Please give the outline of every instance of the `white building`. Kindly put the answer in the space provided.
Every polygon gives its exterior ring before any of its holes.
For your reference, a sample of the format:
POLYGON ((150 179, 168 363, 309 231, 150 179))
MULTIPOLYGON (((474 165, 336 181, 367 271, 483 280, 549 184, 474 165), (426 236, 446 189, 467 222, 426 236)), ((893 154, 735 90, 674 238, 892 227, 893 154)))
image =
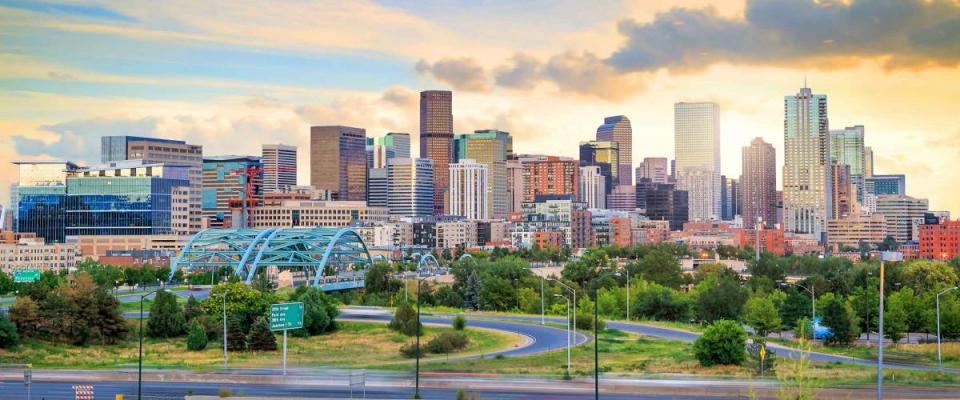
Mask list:
POLYGON ((601 173, 600 166, 580 166, 579 196, 580 201, 587 204, 587 208, 594 209, 601 209, 606 208, 606 196, 607 192, 605 178, 601 173))
POLYGON ((675 145, 677 189, 688 191, 689 219, 693 221, 705 221, 718 220, 721 215, 720 148, 719 104, 709 102, 691 103, 680 102, 674 105, 675 115, 675 145))
POLYGON ((436 224, 436 242, 438 248, 446 248, 473 247, 478 245, 477 228, 477 223, 474 221, 438 221, 436 224))
POLYGON ((57 271, 76 268, 77 248, 76 244, 44 244, 43 239, 32 238, 30 239, 20 239, 17 243, 7 244, 0 244, 0 273, 12 274, 15 270, 36 269, 42 271, 57 271))
POLYGON ((447 214, 461 216, 469 220, 487 219, 490 217, 489 196, 488 188, 489 184, 489 170, 486 164, 479 163, 471 159, 463 159, 449 165, 449 182, 447 214))
POLYGON ((831 178, 830 141, 826 95, 814 95, 809 88, 803 87, 797 95, 785 97, 783 191, 784 224, 786 233, 810 235, 822 241, 827 219, 831 214, 831 178))
POLYGON ((262 149, 263 177, 263 193, 274 193, 287 192, 289 188, 297 185, 297 147, 280 144, 263 144, 262 149))
POLYGON ((887 226, 886 230, 887 234, 891 236, 899 243, 905 243, 915 238, 915 232, 914 228, 916 219, 922 221, 925 213, 928 211, 928 201, 925 199, 919 199, 903 195, 881 195, 877 197, 876 214, 882 214, 886 219, 887 226))
POLYGON ((284 202, 279 206, 271 206, 257 207, 249 209, 250 217, 250 227, 255 228, 314 227, 345 227, 357 222, 386 222, 389 218, 389 209, 382 207, 368 207, 365 201, 311 201, 289 200, 284 202))

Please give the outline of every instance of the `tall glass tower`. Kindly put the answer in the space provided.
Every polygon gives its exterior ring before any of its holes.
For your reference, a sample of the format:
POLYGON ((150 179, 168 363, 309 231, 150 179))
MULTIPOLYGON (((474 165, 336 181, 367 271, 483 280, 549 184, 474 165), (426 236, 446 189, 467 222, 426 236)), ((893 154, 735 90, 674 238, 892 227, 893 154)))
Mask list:
POLYGON ((619 165, 610 167, 618 171, 616 172, 617 181, 613 184, 620 185, 633 185, 632 146, 632 129, 630 121, 625 115, 605 117, 604 123, 597 128, 596 137, 596 141, 609 141, 616 142, 618 147, 618 159, 619 165))
POLYGON ((687 191, 689 204, 688 210, 690 221, 705 221, 718 220, 721 216, 720 147, 719 104, 707 102, 688 103, 682 102, 674 104, 675 118, 675 145, 677 189, 687 191))
POLYGON ((784 140, 783 194, 785 231, 789 233, 812 235, 821 241, 824 232, 826 219, 831 213, 831 180, 830 139, 827 106, 827 95, 814 95, 810 88, 803 87, 798 94, 785 97, 784 140))

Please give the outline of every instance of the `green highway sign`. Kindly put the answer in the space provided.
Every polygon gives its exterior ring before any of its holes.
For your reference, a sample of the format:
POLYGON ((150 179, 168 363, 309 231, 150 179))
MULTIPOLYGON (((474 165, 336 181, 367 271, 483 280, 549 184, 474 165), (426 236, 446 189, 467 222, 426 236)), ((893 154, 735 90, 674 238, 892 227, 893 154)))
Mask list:
POLYGON ((14 271, 14 282, 18 283, 27 282, 35 282, 39 280, 41 275, 39 270, 35 269, 29 269, 27 270, 20 270, 14 271))
POLYGON ((303 328, 304 304, 300 302, 297 303, 289 303, 275 304, 271 305, 270 316, 270 329, 273 331, 278 331, 303 328))

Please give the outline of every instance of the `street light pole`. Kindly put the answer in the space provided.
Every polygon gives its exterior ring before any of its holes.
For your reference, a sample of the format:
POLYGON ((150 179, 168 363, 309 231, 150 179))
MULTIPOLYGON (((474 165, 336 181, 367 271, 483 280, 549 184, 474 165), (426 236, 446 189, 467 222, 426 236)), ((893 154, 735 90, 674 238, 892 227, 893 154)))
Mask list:
POLYGON ((222 308, 223 316, 222 314, 223 328, 223 368, 227 369, 228 365, 227 336, 227 330, 226 307, 226 299, 227 293, 225 290, 222 296, 222 308))
POLYGON ((571 367, 571 335, 570 330, 571 326, 570 321, 570 298, 560 294, 555 294, 554 297, 563 297, 566 301, 566 312, 567 350, 567 369, 566 371, 567 377, 570 377, 571 367))
POLYGON ((936 294, 936 312, 937 334, 937 349, 938 369, 942 370, 943 368, 942 364, 941 347, 941 341, 940 318, 940 301, 939 299, 941 295, 950 291, 959 289, 957 287, 953 287, 944 290, 936 294))
POLYGON ((631 297, 630 292, 630 275, 629 268, 625 266, 626 278, 626 318, 629 322, 631 318, 630 297, 631 297))
POLYGON ((594 310, 594 319, 593 323, 594 337, 594 356, 595 366, 594 370, 595 380, 594 379, 595 387, 595 400, 599 400, 599 367, 598 344, 599 340, 598 331, 598 290, 596 285, 594 285, 594 302, 593 306, 594 310))
POLYGON ((573 317, 573 330, 576 331, 577 312, 577 308, 578 304, 576 298, 576 290, 573 288, 556 279, 548 279, 555 282, 567 290, 572 293, 573 313, 572 311, 573 317))
POLYGON ((420 338, 421 334, 421 322, 420 303, 421 285, 423 281, 418 275, 416 280, 417 300, 416 299, 417 305, 416 346, 416 366, 415 389, 414 399, 421 399, 419 388, 420 356, 421 354, 420 338))
POLYGON ((885 265, 882 259, 880 264, 879 303, 879 314, 878 337, 878 353, 877 376, 877 400, 883 400, 883 347, 884 325, 884 292, 885 270, 885 265))
POLYGON ((138 357, 138 380, 137 399, 140 400, 142 397, 142 369, 143 347, 143 303, 145 298, 157 292, 156 289, 155 291, 149 292, 140 296, 139 334, 138 357))
POLYGON ((541 282, 541 325, 544 326, 545 324, 545 309, 544 288, 544 278, 541 274, 540 278, 541 282))

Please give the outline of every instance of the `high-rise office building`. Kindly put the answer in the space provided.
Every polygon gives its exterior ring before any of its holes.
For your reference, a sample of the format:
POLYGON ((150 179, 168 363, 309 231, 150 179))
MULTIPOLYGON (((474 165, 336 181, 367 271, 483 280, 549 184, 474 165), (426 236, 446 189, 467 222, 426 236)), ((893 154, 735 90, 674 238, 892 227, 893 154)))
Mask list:
POLYGON ((688 207, 690 221, 704 221, 715 220, 721 217, 720 149, 719 104, 706 102, 692 103, 681 102, 674 105, 675 117, 675 145, 677 190, 688 191, 689 209, 688 207))
POLYGON ((601 166, 601 172, 606 178, 606 185, 609 194, 616 186, 621 185, 619 177, 621 163, 619 159, 620 152, 618 143, 614 141, 586 141, 579 144, 579 158, 581 166, 592 165, 601 166))
POLYGON ((905 184, 905 175, 900 174, 896 175, 881 175, 873 174, 864 180, 864 193, 878 196, 883 195, 906 195, 905 184))
POLYGON ((634 211, 637 207, 635 185, 616 185, 607 195, 607 208, 611 210, 630 211, 634 211))
POLYGON ((366 201, 367 166, 366 157, 366 134, 365 129, 342 126, 313 126, 311 130, 311 149, 310 154, 311 174, 311 185, 317 189, 331 191, 335 200, 348 201, 366 201))
POLYGON ((186 201, 177 208, 186 208, 187 222, 186 227, 179 226, 175 227, 175 233, 184 235, 196 233, 203 227, 202 204, 202 177, 201 166, 203 162, 203 146, 190 144, 185 141, 150 137, 126 136, 103 136, 101 140, 101 159, 103 163, 133 160, 141 160, 146 163, 153 164, 161 163, 171 165, 187 165, 192 167, 188 169, 190 185, 186 190, 186 201))
POLYGON ((11 225, 10 229, 14 232, 18 232, 19 196, 19 182, 14 182, 10 184, 10 196, 11 200, 9 204, 10 204, 10 215, 11 225))
POLYGON ((771 229, 777 222, 777 190, 776 186, 777 174, 776 152, 774 147, 759 137, 752 140, 750 146, 742 147, 742 174, 740 179, 741 207, 744 224, 751 227, 756 223, 759 216, 764 226, 771 229))
POLYGON ((18 161, 13 163, 19 166, 18 195, 18 222, 17 233, 33 233, 38 237, 42 237, 46 243, 64 243, 66 234, 66 208, 67 178, 78 169, 77 165, 66 161, 18 161))
POLYGON ((729 178, 724 175, 721 175, 721 219, 725 221, 733 221, 736 215, 741 215, 741 208, 739 190, 740 192, 740 185, 738 180, 733 178, 729 178))
POLYGON ((591 165, 580 167, 580 181, 579 200, 587 205, 587 208, 594 209, 601 209, 606 208, 606 177, 602 175, 599 166, 591 165))
POLYGON ((509 214, 520 212, 525 196, 525 191, 526 185, 524 175, 524 167, 522 162, 518 160, 508 160, 506 163, 508 211, 509 214))
POLYGON ((264 183, 264 193, 276 193, 287 192, 292 187, 297 185, 297 147, 280 144, 264 144, 262 147, 262 152, 264 183))
POLYGON ((579 191, 579 162, 570 158, 553 156, 524 156, 519 158, 524 168, 523 176, 524 180, 524 202, 534 202, 537 196, 546 195, 571 195, 576 199, 579 191))
POLYGON ((435 207, 433 203, 434 177, 434 166, 433 161, 426 159, 395 158, 388 161, 387 167, 388 181, 388 206, 390 210, 390 215, 405 217, 424 217, 433 215, 435 207))
POLYGON ((630 121, 626 116, 621 115, 604 118, 604 123, 597 128, 596 137, 597 141, 611 141, 617 143, 618 159, 618 165, 611 165, 617 178, 616 185, 633 185, 633 180, 632 175, 633 171, 632 158, 632 129, 630 121))
POLYGON ((366 139, 367 164, 369 168, 385 168, 388 159, 393 158, 410 158, 410 138, 408 133, 388 133, 381 137, 370 137, 366 139))
POLYGON ((163 164, 153 164, 135 160, 114 162, 92 167, 78 169, 66 178, 66 213, 66 236, 108 235, 153 235, 174 233, 176 206, 175 200, 177 188, 189 188, 189 165, 163 164))
POLYGON ((841 165, 845 165, 849 166, 849 177, 856 190, 855 194, 857 201, 862 201, 866 165, 865 158, 864 135, 864 126, 860 125, 850 127, 846 127, 841 130, 830 130, 830 155, 833 161, 841 165))
POLYGON ((864 148, 864 179, 874 176, 874 159, 872 147, 866 146, 864 148))
POLYGON ((469 220, 490 219, 490 213, 488 190, 490 185, 489 176, 489 169, 487 165, 470 159, 461 159, 456 163, 449 164, 450 183, 448 196, 449 200, 447 211, 449 215, 461 216, 469 220))
POLYGON ((831 214, 830 218, 835 219, 844 218, 852 214, 856 206, 856 185, 852 177, 850 165, 837 163, 836 162, 831 165, 831 186, 833 190, 831 192, 831 214))
POLYGON ((798 94, 785 97, 784 136, 785 150, 783 173, 783 192, 785 232, 796 234, 809 234, 822 241, 826 218, 832 215, 830 196, 831 190, 831 173, 827 95, 814 95, 809 88, 803 87, 798 94))
POLYGON ((655 157, 645 157, 636 169, 636 179, 639 183, 640 179, 645 178, 649 179, 651 183, 669 183, 670 177, 670 166, 667 158, 655 157))
POLYGON ((490 130, 477 130, 473 133, 457 135, 454 144, 454 162, 464 159, 470 159, 486 166, 489 174, 489 184, 486 188, 488 201, 487 215, 491 218, 505 218, 510 212, 507 171, 507 160, 512 152, 512 139, 508 131, 490 130))
POLYGON ((388 207, 388 195, 389 187, 388 172, 386 166, 382 168, 372 168, 368 170, 367 193, 367 205, 371 207, 388 207))
POLYGON ((644 193, 647 217, 652 220, 662 220, 669 221, 670 230, 681 230, 684 223, 688 221, 688 195, 686 191, 676 190, 675 185, 671 184, 654 184, 652 188, 647 189, 644 193))
POLYGON ((891 236, 899 243, 905 243, 913 239, 915 233, 920 234, 914 231, 915 223, 918 219, 922 223, 925 214, 928 210, 928 201, 925 199, 919 199, 903 195, 881 195, 877 197, 876 214, 881 214, 886 218, 887 228, 887 234, 891 236))
POLYGON ((226 155, 205 157, 203 161, 202 171, 203 183, 203 216, 207 221, 209 227, 216 228, 237 228, 249 226, 243 215, 238 215, 235 220, 233 213, 234 209, 239 208, 241 213, 245 203, 248 209, 262 203, 262 189, 263 179, 262 158, 253 156, 226 155))
POLYGON ((439 215, 444 214, 445 196, 449 182, 448 175, 449 171, 448 166, 453 160, 453 129, 452 106, 452 92, 439 90, 429 90, 420 92, 420 158, 432 160, 434 167, 434 189, 433 194, 434 214, 439 215))
POLYGON ((380 142, 385 146, 393 149, 394 156, 398 158, 411 158, 410 146, 411 148, 410 133, 390 132, 383 136, 380 142))

